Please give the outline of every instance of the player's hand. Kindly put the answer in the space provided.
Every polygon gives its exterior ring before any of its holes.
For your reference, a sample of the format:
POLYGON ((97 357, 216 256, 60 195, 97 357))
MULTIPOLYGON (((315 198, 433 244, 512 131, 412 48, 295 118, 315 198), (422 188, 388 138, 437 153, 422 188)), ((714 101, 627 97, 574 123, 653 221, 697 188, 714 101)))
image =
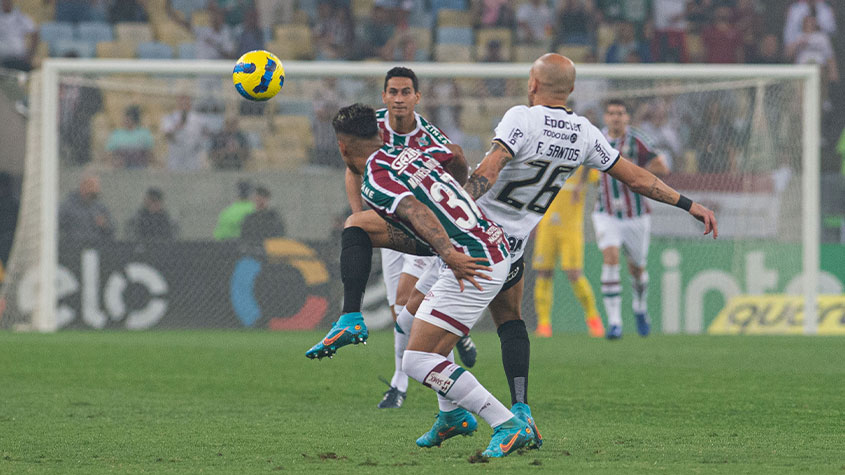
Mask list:
POLYGON ((689 213, 698 220, 705 224, 705 229, 704 234, 706 235, 712 231, 714 240, 718 237, 718 227, 716 218, 714 212, 698 203, 694 202, 690 208, 689 213))
POLYGON ((457 251, 452 251, 447 256, 440 256, 450 268, 458 281, 461 293, 465 288, 463 280, 468 281, 481 292, 483 289, 476 279, 483 279, 490 280, 493 278, 482 272, 489 272, 493 269, 485 265, 487 260, 472 257, 457 251))

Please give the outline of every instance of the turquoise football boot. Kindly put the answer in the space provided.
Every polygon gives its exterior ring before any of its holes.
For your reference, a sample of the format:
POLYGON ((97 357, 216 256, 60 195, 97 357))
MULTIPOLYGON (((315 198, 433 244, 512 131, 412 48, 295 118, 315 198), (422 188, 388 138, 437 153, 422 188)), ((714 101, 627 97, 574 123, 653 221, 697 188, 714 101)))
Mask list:
POLYGON ((452 437, 459 435, 468 436, 477 430, 477 421, 471 413, 461 407, 455 410, 447 412, 440 411, 431 430, 426 433, 417 439, 416 442, 419 447, 431 447, 440 446, 442 442, 452 437))
POLYGON ((534 432, 528 424, 516 416, 496 427, 492 436, 491 441, 487 449, 481 453, 487 457, 503 457, 531 443, 534 439, 534 432))
POLYGON ((529 406, 524 403, 517 403, 512 406, 511 411, 516 417, 527 423, 533 432, 534 438, 533 442, 530 444, 539 449, 543 443, 543 439, 537 427, 529 406))
POLYGON ((332 358, 339 348, 351 344, 366 343, 368 336, 368 331, 360 312, 342 314, 339 319, 333 325, 331 329, 323 339, 306 352, 306 356, 310 359, 327 357, 332 358))

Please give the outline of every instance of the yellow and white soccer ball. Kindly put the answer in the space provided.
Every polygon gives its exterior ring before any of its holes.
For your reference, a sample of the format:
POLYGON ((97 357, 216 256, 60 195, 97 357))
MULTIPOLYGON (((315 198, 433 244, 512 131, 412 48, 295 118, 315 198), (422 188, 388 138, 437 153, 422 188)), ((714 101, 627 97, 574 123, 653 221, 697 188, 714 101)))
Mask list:
POLYGON ((233 82, 237 90, 244 98, 254 101, 265 101, 276 95, 282 88, 285 78, 285 72, 281 61, 273 54, 264 50, 256 50, 245 53, 238 59, 233 72, 233 82))

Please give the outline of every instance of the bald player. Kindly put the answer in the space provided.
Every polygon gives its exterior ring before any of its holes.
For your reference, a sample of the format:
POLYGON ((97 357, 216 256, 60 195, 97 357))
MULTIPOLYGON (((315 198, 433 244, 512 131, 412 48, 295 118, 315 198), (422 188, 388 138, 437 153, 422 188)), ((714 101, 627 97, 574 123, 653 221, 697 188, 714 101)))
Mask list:
MULTIPOLYGON (((648 171, 631 163, 611 147, 599 129, 567 108, 566 103, 574 89, 575 68, 570 59, 557 54, 546 54, 534 62, 529 74, 528 89, 529 106, 516 106, 508 110, 496 128, 491 149, 469 179, 465 188, 487 217, 501 226, 508 238, 512 259, 511 271, 501 290, 489 305, 501 341, 502 359, 512 398, 512 412, 530 424, 536 437, 540 438, 527 403, 527 381, 529 366, 530 344, 525 324, 521 317, 524 266, 522 258, 526 241, 567 179, 582 165, 608 173, 644 196, 682 208, 705 225, 705 235, 713 231, 714 239, 718 233, 716 220, 713 212, 681 195, 648 171)), ((399 327, 410 329, 414 315, 432 285, 437 273, 426 273, 420 278, 408 304, 396 320, 399 327)), ((389 235, 388 224, 371 211, 353 214, 347 221, 346 228, 360 228, 371 236, 389 235)), ((422 446, 440 445, 445 439, 462 433, 460 428, 445 432, 438 430, 439 417, 433 428, 416 442, 422 446)))

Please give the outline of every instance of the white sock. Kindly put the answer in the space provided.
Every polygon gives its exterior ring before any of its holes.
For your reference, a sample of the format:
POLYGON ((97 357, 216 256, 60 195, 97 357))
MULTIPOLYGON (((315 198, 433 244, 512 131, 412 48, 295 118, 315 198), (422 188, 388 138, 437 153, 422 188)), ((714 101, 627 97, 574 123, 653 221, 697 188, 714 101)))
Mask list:
POLYGON ((512 413, 487 390, 482 386, 472 374, 439 354, 406 350, 403 360, 403 370, 411 377, 434 390, 447 399, 476 414, 493 427, 500 425, 513 417, 512 413))
POLYGON ((633 279, 632 292, 633 297, 632 302, 633 311, 636 313, 645 313, 647 310, 647 301, 649 277, 648 272, 644 271, 641 274, 639 279, 633 279))
POLYGON ((390 385, 397 388, 400 392, 407 392, 408 384, 408 376, 402 369, 402 364, 403 355, 408 343, 411 328, 413 321, 413 316, 402 306, 395 306, 397 316, 397 320, 394 329, 395 370, 390 385))
MULTIPOLYGON (((437 392, 438 405, 440 410, 444 412, 450 412, 460 407, 457 404, 441 395, 437 392)), ((452 363, 456 362, 455 361, 454 356, 454 350, 448 354, 447 360, 452 363)))
POLYGON ((621 308, 621 296, 620 265, 609 265, 605 264, 602 266, 601 283, 601 288, 604 304, 608 319, 608 324, 622 327, 621 308))

